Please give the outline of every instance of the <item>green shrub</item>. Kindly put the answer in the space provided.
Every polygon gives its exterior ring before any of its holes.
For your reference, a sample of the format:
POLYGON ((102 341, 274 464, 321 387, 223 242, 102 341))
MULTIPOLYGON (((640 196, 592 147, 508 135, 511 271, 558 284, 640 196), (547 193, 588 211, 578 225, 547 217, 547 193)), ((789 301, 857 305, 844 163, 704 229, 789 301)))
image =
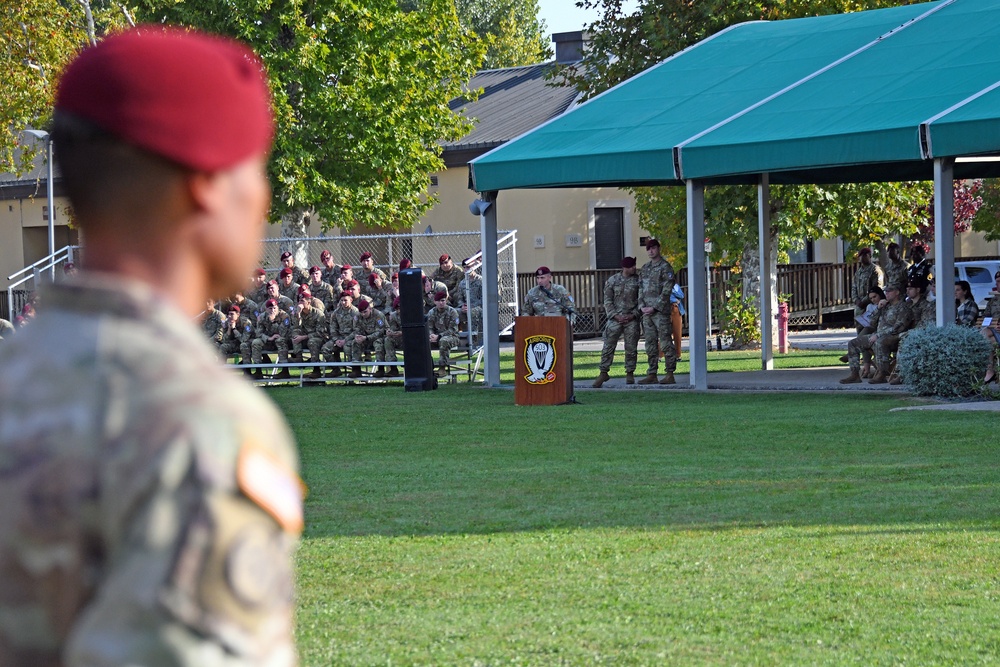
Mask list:
POLYGON ((759 346, 761 338, 760 325, 760 311, 755 300, 744 299, 742 293, 742 280, 736 276, 726 290, 726 301, 721 317, 720 332, 730 349, 742 349, 759 346))
POLYGON ((950 324, 940 328, 934 327, 913 330, 909 332, 900 345, 897 357, 897 369, 905 383, 909 385, 915 394, 945 397, 969 396, 978 390, 988 362, 992 344, 983 338, 977 329, 950 324))

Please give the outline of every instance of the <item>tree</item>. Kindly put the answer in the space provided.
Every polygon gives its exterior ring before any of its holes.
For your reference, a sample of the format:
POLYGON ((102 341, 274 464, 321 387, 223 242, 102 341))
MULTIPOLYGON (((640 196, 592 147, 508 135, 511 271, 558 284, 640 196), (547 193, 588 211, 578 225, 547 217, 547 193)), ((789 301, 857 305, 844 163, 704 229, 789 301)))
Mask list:
POLYGON ((131 23, 130 11, 124 4, 101 0, 22 0, 16 3, 7 3, 0 11, 0 69, 3 73, 3 93, 0 97, 0 171, 19 173, 31 168, 37 149, 35 142, 24 142, 23 129, 42 128, 49 122, 58 77, 66 63, 83 47, 94 42, 106 32, 131 23))

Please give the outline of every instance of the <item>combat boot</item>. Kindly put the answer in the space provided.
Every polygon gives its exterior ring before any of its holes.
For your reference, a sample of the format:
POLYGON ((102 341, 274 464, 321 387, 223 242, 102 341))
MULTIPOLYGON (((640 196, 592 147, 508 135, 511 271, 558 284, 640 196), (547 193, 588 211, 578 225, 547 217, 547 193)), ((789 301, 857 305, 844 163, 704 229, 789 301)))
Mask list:
POLYGON ((604 383, 610 379, 610 378, 607 372, 602 371, 592 384, 592 388, 600 388, 604 383))
POLYGON ((399 377, 399 370, 398 366, 391 366, 388 372, 388 376, 391 377, 399 377))
POLYGON ((644 385, 655 384, 659 381, 656 373, 650 373, 644 378, 639 380, 637 384, 644 385))
POLYGON ((869 380, 869 384, 883 384, 887 383, 887 379, 881 368, 875 373, 877 374, 869 380))
POLYGON ((858 369, 852 369, 851 375, 849 377, 839 380, 839 384, 848 384, 861 383, 862 381, 858 369))
POLYGON ((342 372, 339 367, 335 367, 327 371, 326 376, 328 378, 336 378, 341 376, 342 372))
POLYGON ((273 377, 276 379, 289 379, 292 377, 290 373, 288 368, 283 368, 273 377))
POLYGON ((893 372, 888 379, 888 383, 891 385, 899 385, 903 383, 901 376, 897 373, 893 372))
POLYGON ((848 363, 849 359, 847 354, 846 356, 846 354, 839 357, 839 361, 843 363, 848 363))
POLYGON ((630 371, 626 371, 626 384, 630 385, 635 384, 634 372, 630 371))
POLYGON ((355 379, 362 377, 362 370, 360 366, 353 366, 351 371, 348 375, 348 378, 355 379))
POLYGON ((255 380, 259 380, 263 379, 263 375, 261 369, 257 368, 259 369, 254 369, 251 373, 251 377, 255 380))
POLYGON ((443 378, 448 376, 448 371, 446 365, 440 365, 435 372, 436 377, 443 378))
POLYGON ((671 385, 676 384, 673 372, 667 372, 663 378, 659 380, 659 385, 671 385))
POLYGON ((322 371, 319 367, 315 367, 312 372, 305 375, 306 378, 311 379, 318 379, 322 377, 322 371))
POLYGON ((386 374, 385 371, 382 366, 379 366, 373 375, 374 378, 384 378, 386 374))

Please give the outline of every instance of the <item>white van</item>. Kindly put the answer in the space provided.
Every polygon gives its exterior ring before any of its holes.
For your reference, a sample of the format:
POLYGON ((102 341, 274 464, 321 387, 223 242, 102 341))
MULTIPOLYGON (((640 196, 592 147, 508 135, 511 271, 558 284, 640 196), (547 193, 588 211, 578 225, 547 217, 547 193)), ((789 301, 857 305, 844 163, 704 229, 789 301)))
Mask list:
MULTIPOLYGON (((995 282, 994 275, 1000 268, 1000 260, 982 260, 978 261, 955 262, 955 280, 965 280, 969 282, 974 297, 979 307, 984 308, 995 282)), ((938 290, 939 296, 943 286, 939 284, 938 290)))

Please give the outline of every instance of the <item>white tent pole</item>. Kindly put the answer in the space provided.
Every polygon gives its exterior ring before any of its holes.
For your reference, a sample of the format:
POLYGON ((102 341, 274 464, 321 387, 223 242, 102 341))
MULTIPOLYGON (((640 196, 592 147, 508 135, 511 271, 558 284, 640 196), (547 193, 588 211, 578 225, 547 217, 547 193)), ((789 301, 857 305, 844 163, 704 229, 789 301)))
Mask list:
POLYGON ((704 206, 704 186, 700 181, 688 180, 686 184, 687 200, 687 245, 689 288, 689 336, 690 384, 694 389, 707 390, 707 327, 705 314, 708 301, 708 288, 699 278, 704 275, 707 265, 704 245, 705 235, 704 206))
POLYGON ((771 307, 776 286, 772 280, 772 272, 770 246, 771 230, 769 186, 769 177, 767 173, 762 173, 758 185, 758 223, 759 245, 759 272, 760 280, 759 285, 761 340, 761 358, 763 370, 773 370, 774 366, 773 354, 772 325, 774 314, 771 307))
POLYGON ((934 163, 934 220, 935 234, 934 271, 937 295, 936 306, 936 320, 939 327, 955 321, 956 313, 955 301, 953 297, 954 271, 954 158, 935 158, 934 163))

